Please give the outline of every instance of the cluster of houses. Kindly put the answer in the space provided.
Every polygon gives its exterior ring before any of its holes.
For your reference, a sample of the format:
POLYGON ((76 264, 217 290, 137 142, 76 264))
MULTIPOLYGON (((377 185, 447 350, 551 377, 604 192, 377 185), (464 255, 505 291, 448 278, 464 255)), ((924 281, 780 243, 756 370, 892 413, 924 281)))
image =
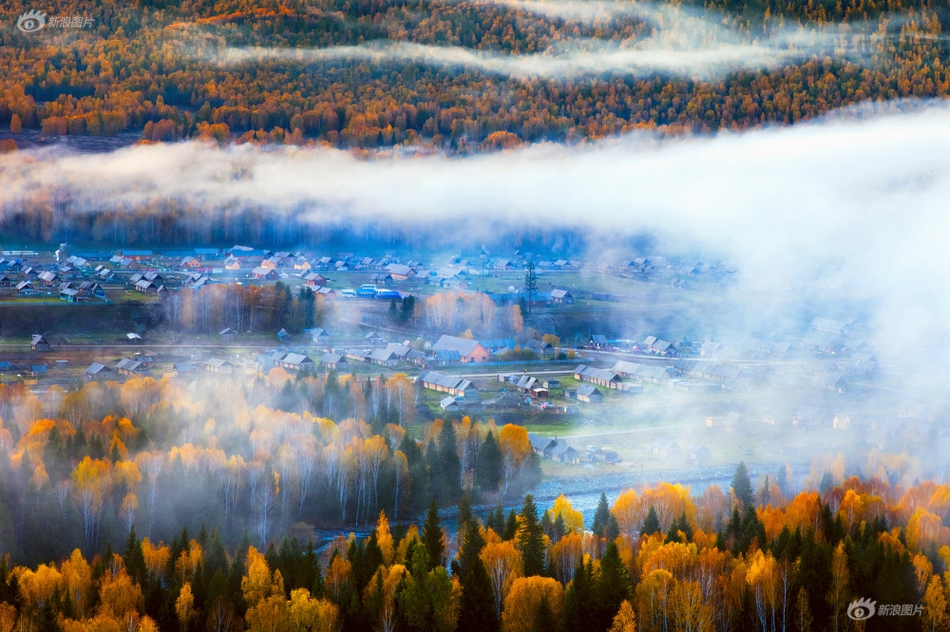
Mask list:
POLYGON ((675 440, 663 439, 657 439, 651 442, 650 449, 651 454, 666 459, 673 461, 686 457, 686 461, 688 465, 699 466, 707 465, 711 459, 711 450, 705 446, 698 446, 685 451, 675 440))
POLYGON ((579 465, 583 463, 596 463, 615 464, 621 461, 616 451, 610 448, 591 445, 586 446, 583 454, 563 440, 557 438, 529 432, 528 439, 534 453, 543 458, 566 464, 579 465))

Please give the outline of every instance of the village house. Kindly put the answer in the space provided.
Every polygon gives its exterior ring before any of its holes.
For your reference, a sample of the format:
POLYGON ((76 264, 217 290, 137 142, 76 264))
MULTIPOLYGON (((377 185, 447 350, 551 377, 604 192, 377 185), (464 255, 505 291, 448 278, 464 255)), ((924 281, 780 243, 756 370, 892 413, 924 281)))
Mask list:
POLYGON ((184 377, 193 375, 197 372, 197 368, 192 362, 181 362, 173 364, 173 375, 177 377, 184 377))
POLYGON ((439 404, 441 409, 448 412, 457 411, 461 409, 460 403, 455 397, 451 396, 447 396, 440 399, 439 404))
POLYGON ((461 363, 462 362, 461 355, 458 350, 440 350, 431 352, 431 356, 427 359, 427 364, 434 366, 449 366, 461 363))
POLYGON ((574 379, 579 381, 586 382, 612 389, 620 389, 623 382, 622 377, 612 370, 608 369, 599 369, 580 364, 574 370, 574 379))
POLYGON ((565 464, 579 465, 582 459, 581 454, 574 448, 563 442, 558 442, 550 451, 550 458, 555 461, 565 464))
POLYGON ((335 352, 327 352, 322 358, 320 363, 322 368, 327 370, 334 369, 339 370, 346 367, 347 363, 346 357, 343 354, 335 352))
POLYGON ((672 342, 660 339, 654 336, 649 336, 644 340, 643 345, 644 351, 667 357, 672 357, 677 355, 677 351, 672 342))
POLYGON ((658 439, 651 443, 651 454, 658 455, 664 457, 678 457, 681 453, 681 448, 675 441, 658 439))
POLYGON ((104 296, 105 294, 103 289, 99 283, 92 281, 83 281, 76 288, 82 296, 90 297, 95 296, 104 296))
POLYGON ((551 452, 557 444, 557 440, 554 438, 540 435, 536 433, 529 432, 528 435, 529 442, 535 454, 544 458, 550 458, 551 452))
POLYGON ((305 274, 303 278, 307 286, 312 288, 319 287, 323 287, 327 285, 327 279, 322 275, 318 273, 314 272, 310 272, 305 274))
POLYGON ((80 301, 80 293, 77 289, 71 288, 60 289, 59 299, 67 302, 75 303, 80 301))
POLYGON ((405 281, 416 276, 416 272, 408 265, 396 263, 391 263, 384 268, 393 281, 405 281))
POLYGON ((362 362, 370 362, 369 358, 372 352, 370 349, 344 349, 344 357, 350 360, 362 362))
POLYGON ((573 304, 574 300, 572 295, 566 290, 560 289, 552 289, 551 294, 552 302, 556 304, 573 304))
POLYGON ((105 377, 109 374, 113 372, 112 369, 101 363, 93 362, 85 371, 86 377, 90 379, 100 379, 105 377))
POLYGON ((525 347, 532 350, 540 356, 542 356, 548 353, 553 353, 555 348, 549 343, 542 340, 530 340, 526 342, 525 347))
POLYGON ((252 264, 256 267, 266 259, 270 257, 272 253, 268 250, 256 249, 244 246, 234 246, 229 253, 229 257, 236 260, 242 264, 252 264))
POLYGON ((329 344, 330 336, 323 328, 310 328, 303 331, 310 336, 313 343, 319 345, 325 345, 329 344))
POLYGON ((59 278, 57 274, 51 271, 44 271, 38 275, 38 279, 43 282, 44 285, 49 286, 59 283, 59 278))
POLYGON ((669 381, 670 375, 666 367, 658 366, 654 364, 641 364, 637 362, 628 362, 624 360, 620 360, 613 367, 614 372, 618 373, 624 377, 640 382, 646 382, 650 384, 662 384, 669 381))
POLYGON ((835 392, 839 394, 844 394, 846 389, 847 383, 845 377, 839 373, 833 371, 831 372, 821 373, 815 376, 812 382, 813 386, 823 389, 835 392))
POLYGON ((460 396, 470 400, 476 400, 480 399, 480 394, 478 388, 473 385, 470 380, 447 375, 433 371, 425 370, 415 380, 416 383, 420 384, 425 388, 439 392, 443 392, 455 396, 460 396))
POLYGON ((598 349, 608 348, 609 344, 605 335, 599 334, 592 334, 589 339, 588 343, 588 347, 598 349))
POLYGON ((877 369, 877 362, 875 357, 869 354, 861 353, 854 353, 848 361, 846 369, 851 378, 868 379, 873 377, 877 369))
POLYGON ((36 351, 51 351, 51 345, 43 335, 36 334, 32 337, 31 344, 31 350, 36 351))
POLYGON ((846 336, 850 334, 853 321, 844 322, 822 317, 815 317, 810 324, 810 328, 814 331, 831 334, 835 336, 846 336))
POLYGON ((445 351, 458 351, 462 362, 485 362, 491 359, 490 353, 477 341, 469 339, 446 335, 442 335, 438 341, 432 347, 432 352, 445 351))
POLYGON ((384 348, 374 349, 369 356, 369 361, 374 364, 387 367, 395 367, 401 362, 401 358, 397 353, 392 344, 391 344, 384 348))
POLYGON ((221 254, 220 250, 215 248, 195 248, 193 252, 197 258, 203 261, 218 259, 221 254))
POLYGON ((598 404, 603 402, 603 394, 592 384, 584 384, 577 388, 576 397, 578 401, 589 403, 598 404))
POLYGON ((147 261, 153 259, 154 255, 153 251, 149 250, 124 250, 118 253, 122 258, 126 258, 135 261, 147 261))
POLYGON ((711 459, 711 453, 710 448, 703 446, 691 450, 688 454, 688 459, 691 464, 695 466, 702 466, 708 464, 711 459))
POLYGON ((223 344, 232 344, 237 336, 238 332, 232 328, 229 327, 224 329, 219 332, 219 336, 223 344))
POLYGON ((224 374, 229 375, 233 373, 235 367, 232 363, 225 359, 219 358, 211 358, 203 363, 202 367, 206 372, 213 373, 224 374))
POLYGON ((254 279, 259 280, 277 280, 279 277, 274 268, 258 267, 253 269, 251 273, 254 279))
POLYGON ((313 360, 307 356, 302 354, 292 352, 285 355, 277 364, 284 369, 296 372, 315 368, 315 364, 313 360))
POLYGON ((587 446, 587 453, 588 459, 592 462, 601 462, 607 464, 615 464, 619 462, 619 456, 615 450, 604 447, 587 446))
POLYGON ((149 373, 148 372, 148 368, 140 361, 132 358, 126 358, 119 361, 116 366, 115 371, 121 375, 131 376, 149 373))

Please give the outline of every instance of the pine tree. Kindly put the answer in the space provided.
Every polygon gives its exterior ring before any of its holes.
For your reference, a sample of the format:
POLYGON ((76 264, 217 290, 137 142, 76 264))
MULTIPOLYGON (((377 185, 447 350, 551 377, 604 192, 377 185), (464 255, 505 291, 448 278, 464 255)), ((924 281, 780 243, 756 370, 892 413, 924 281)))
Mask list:
POLYGON ((587 618, 590 611, 592 590, 591 582, 592 566, 590 561, 586 567, 582 559, 576 567, 572 581, 566 595, 565 604, 565 630, 582 630, 586 629, 588 622, 587 618))
POLYGON ((441 471, 443 492, 447 501, 457 500, 461 492, 461 464, 457 449, 457 437, 453 424, 449 421, 444 421, 439 437, 439 455, 441 463, 441 471))
POLYGON ((608 501, 604 491, 602 491, 601 495, 594 517, 592 528, 592 532, 596 535, 603 537, 605 532, 610 515, 608 501))
POLYGON ((671 542, 681 542, 680 533, 682 533, 686 542, 692 541, 693 531, 687 519, 685 511, 677 519, 673 521, 667 535, 667 540, 671 542))
POLYGON ((430 476, 427 464, 418 443, 406 432, 399 448, 406 456, 411 484, 406 486, 407 501, 405 505, 411 508, 412 514, 416 514, 424 509, 424 501, 432 497, 430 486, 430 476))
POLYGON ((591 622, 588 629, 599 631, 605 631, 610 628, 613 619, 619 609, 621 604, 629 595, 630 584, 628 572, 621 559, 616 544, 612 541, 607 544, 606 550, 600 561, 600 572, 594 587, 592 599, 593 603, 591 622))
POLYGON ((459 614, 457 632, 497 632, 499 628, 499 622, 496 616, 494 604, 494 593, 490 579, 480 558, 476 555, 469 570, 462 583, 462 594, 459 609, 459 614))
POLYGON ((445 566, 445 552, 443 540, 443 535, 438 515, 437 505, 434 499, 431 503, 424 526, 422 536, 422 542, 426 551, 430 570, 440 567, 445 566))
POLYGON ((492 492, 497 491, 501 479, 502 465, 502 457, 498 443, 493 432, 489 431, 480 449, 476 472, 476 481, 479 488, 484 491, 492 492))
POLYGON ((565 525, 564 520, 562 514, 559 513, 556 518, 553 525, 553 529, 555 536, 554 538, 555 542, 559 541, 565 534, 565 525))
POLYGON ((525 498, 521 514, 521 524, 518 533, 518 547, 522 553, 524 577, 544 574, 545 568, 545 551, 542 527, 538 520, 537 509, 532 495, 528 494, 525 498))
POLYGON ((736 469, 732 483, 732 488, 735 495, 738 500, 743 503, 743 507, 748 507, 754 505, 754 495, 752 485, 744 462, 740 462, 736 469))
POLYGON ((441 502, 446 501, 446 478, 442 469, 443 464, 438 447, 433 438, 428 442, 425 455, 430 477, 430 490, 433 498, 441 502))
POLYGON ((471 507, 471 501, 468 492, 464 492, 460 499, 458 509, 458 517, 457 521, 460 532, 464 531, 465 525, 474 520, 471 507))
POLYGON ((548 601, 547 596, 543 596, 536 610, 533 623, 531 628, 531 632, 550 632, 558 629, 558 621, 555 620, 554 614, 548 601))
POLYGON ((655 507, 651 505, 647 515, 641 528, 641 534, 646 535, 651 535, 660 531, 661 527, 655 507))
POLYGON ((144 585, 146 574, 146 565, 140 542, 137 538, 134 525, 130 529, 129 535, 127 539, 125 552, 123 557, 127 573, 140 584, 144 585))
POLYGON ((505 536, 506 520, 501 502, 499 500, 494 513, 494 521, 490 523, 486 523, 486 527, 490 527, 500 536, 505 536))
POLYGON ((503 540, 511 540, 515 538, 518 530, 518 525, 517 516, 512 508, 509 513, 505 525, 503 535, 503 540))
POLYGON ((472 520, 464 524, 464 532, 459 551, 458 567, 460 580, 464 583, 467 576, 475 564, 475 560, 479 559, 479 555, 486 543, 483 536, 476 521, 472 520))
POLYGON ((544 511, 542 515, 541 522, 541 531, 551 539, 555 541, 554 525, 550 515, 550 511, 544 511))
POLYGON ((535 265, 532 259, 528 259, 525 271, 525 290, 528 295, 528 313, 531 313, 534 295, 538 288, 538 279, 535 265))

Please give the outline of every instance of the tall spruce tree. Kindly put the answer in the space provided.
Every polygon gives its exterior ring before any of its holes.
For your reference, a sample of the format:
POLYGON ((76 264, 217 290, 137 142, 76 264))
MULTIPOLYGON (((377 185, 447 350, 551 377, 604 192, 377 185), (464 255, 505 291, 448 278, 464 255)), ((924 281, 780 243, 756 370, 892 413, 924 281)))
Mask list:
POLYGON ((587 629, 599 631, 609 630, 613 619, 620 607, 622 601, 629 596, 630 588, 629 574, 620 557, 618 548, 614 542, 609 542, 600 562, 600 571, 593 590, 590 624, 587 629))
POLYGON ((604 491, 603 490, 594 516, 592 527, 592 532, 596 535, 603 537, 605 533, 610 515, 608 502, 604 491))
POLYGON ((457 632, 497 632, 499 628, 499 622, 495 612, 494 593, 490 579, 482 561, 476 554, 469 570, 462 581, 462 594, 459 609, 459 614, 457 632))
POLYGON ((754 505, 754 494, 751 482, 744 461, 741 461, 736 469, 732 483, 732 489, 737 499, 743 503, 743 507, 749 507, 754 505))
POLYGON ((543 575, 545 571, 545 550, 542 527, 538 519, 537 508, 532 495, 528 494, 525 498, 521 514, 521 524, 518 533, 518 547, 522 554, 524 576, 528 577, 536 575, 543 575))
POLYGON ((430 489, 432 497, 441 502, 445 502, 447 493, 445 477, 442 471, 442 461, 441 454, 434 439, 430 439, 427 445, 425 455, 430 477, 430 489))
POLYGON ((501 479, 502 467, 502 457, 498 443, 493 432, 489 431, 480 449, 476 472, 476 481, 479 488, 484 491, 493 492, 497 490, 501 479))
POLYGON ((661 530, 661 526, 659 520, 655 507, 651 505, 648 511, 648 513, 641 528, 641 534, 646 535, 651 535, 661 530))
POLYGON ((591 561, 585 566, 583 559, 578 564, 566 595, 565 602, 564 630, 585 630, 587 626, 587 619, 591 607, 592 589, 591 578, 593 570, 591 561))
POLYGON ((437 505, 435 499, 431 503, 424 526, 422 536, 422 542, 427 554, 429 571, 445 565, 445 551, 442 531, 438 515, 437 505))
POLYGON ((450 502, 458 499, 461 492, 461 463, 458 454, 457 437, 453 424, 447 419, 443 424, 439 437, 439 455, 441 463, 441 473, 444 499, 450 502))

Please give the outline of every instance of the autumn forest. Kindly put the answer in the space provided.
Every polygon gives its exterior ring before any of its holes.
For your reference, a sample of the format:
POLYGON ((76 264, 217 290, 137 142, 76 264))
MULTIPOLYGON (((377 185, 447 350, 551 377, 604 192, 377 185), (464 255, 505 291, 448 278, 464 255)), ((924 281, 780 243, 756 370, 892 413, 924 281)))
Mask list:
POLYGON ((538 477, 538 464, 523 427, 448 418, 425 424, 415 421, 413 387, 405 377, 360 380, 328 374, 292 378, 279 368, 242 386, 196 389, 149 377, 86 383, 66 391, 56 386, 39 396, 20 386, 0 388, 0 542, 7 553, 0 563, 0 629, 78 630, 508 630, 803 630, 846 629, 845 607, 860 595, 890 604, 923 604, 924 615, 883 620, 891 630, 916 628, 922 618, 939 630, 947 624, 950 487, 933 483, 903 484, 894 457, 876 456, 883 478, 844 478, 844 460, 830 464, 818 488, 797 492, 783 475, 763 477, 758 489, 740 464, 727 491, 713 484, 697 495, 687 487, 664 483, 623 491, 611 507, 604 496, 590 525, 563 495, 542 511, 530 495, 511 505, 538 477), (488 498, 506 499, 508 507, 478 504, 488 498), (436 507, 459 507, 442 517, 436 507), (315 541, 314 525, 323 530, 323 541, 315 541))
MULTIPOLYGON (((814 118, 840 107, 867 102, 947 96, 950 86, 947 70, 946 7, 940 3, 915 0, 786 3, 760 0, 665 4, 657 16, 632 15, 619 10, 593 19, 547 15, 516 3, 349 0, 262 2, 221 2, 57 3, 56 13, 91 17, 90 28, 48 30, 39 37, 8 30, 0 36, 0 124, 14 131, 35 130, 46 136, 139 134, 147 141, 171 141, 199 137, 225 142, 300 144, 317 142, 336 147, 374 149, 402 145, 468 153, 545 140, 576 142, 645 127, 671 133, 741 130, 772 123, 783 125, 814 118), (554 55, 560 50, 636 46, 645 40, 674 48, 681 39, 701 40, 710 50, 731 45, 773 46, 784 63, 763 62, 759 68, 666 69, 625 72, 619 69, 574 76, 532 76, 390 58, 277 59, 233 56, 234 51, 406 44, 509 58, 554 55)), ((30 8, 15 1, 6 7, 12 16, 30 8)))

